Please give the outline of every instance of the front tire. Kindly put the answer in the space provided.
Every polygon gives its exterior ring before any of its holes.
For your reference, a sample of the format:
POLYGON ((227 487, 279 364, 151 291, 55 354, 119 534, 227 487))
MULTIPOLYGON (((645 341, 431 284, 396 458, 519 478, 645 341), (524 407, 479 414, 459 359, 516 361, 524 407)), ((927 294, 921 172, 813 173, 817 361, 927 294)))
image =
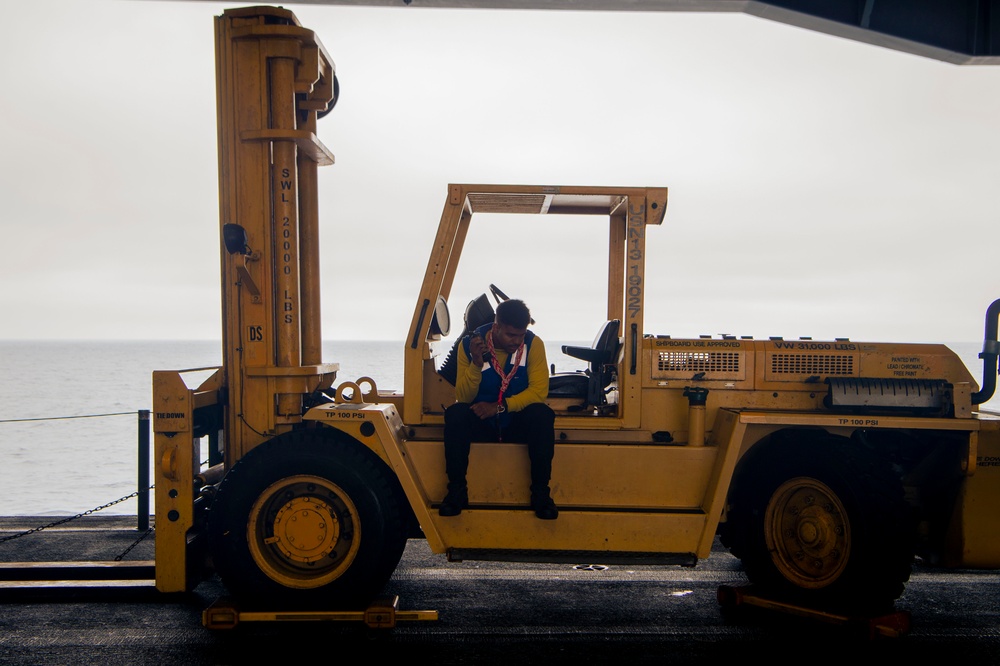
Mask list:
POLYGON ((256 447, 233 466, 222 481, 209 513, 208 528, 213 565, 231 594, 242 600, 277 605, 348 607, 367 603, 383 588, 398 563, 407 541, 391 473, 373 453, 334 430, 291 432, 256 447))
POLYGON ((730 509, 722 541, 742 562, 749 579, 768 594, 812 607, 868 613, 890 611, 908 579, 914 555, 915 531, 899 477, 873 450, 857 442, 810 431, 785 431, 749 452, 739 466, 730 499, 730 509))

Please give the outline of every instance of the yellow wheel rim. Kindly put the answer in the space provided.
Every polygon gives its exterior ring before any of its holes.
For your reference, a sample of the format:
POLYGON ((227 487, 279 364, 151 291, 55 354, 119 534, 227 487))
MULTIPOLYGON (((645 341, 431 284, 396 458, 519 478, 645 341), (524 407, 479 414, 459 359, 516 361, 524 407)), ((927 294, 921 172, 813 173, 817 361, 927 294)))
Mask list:
POLYGON ((274 581, 289 588, 310 589, 326 585, 344 573, 355 559, 361 542, 361 537, 356 508, 348 495, 338 486, 323 478, 310 475, 298 475, 279 480, 263 491, 255 502, 249 514, 247 535, 251 556, 261 571, 274 581))
POLYGON ((775 565, 784 578, 801 588, 815 589, 827 586, 839 578, 847 564, 851 546, 850 524, 844 506, 834 491, 818 480, 806 477, 798 477, 785 482, 774 492, 765 514, 765 539, 775 565))

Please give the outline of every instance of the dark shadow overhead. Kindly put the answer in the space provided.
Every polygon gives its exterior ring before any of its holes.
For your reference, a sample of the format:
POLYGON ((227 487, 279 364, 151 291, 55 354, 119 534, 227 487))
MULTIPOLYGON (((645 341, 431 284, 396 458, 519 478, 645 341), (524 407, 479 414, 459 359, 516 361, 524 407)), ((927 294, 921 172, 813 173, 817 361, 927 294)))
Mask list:
POLYGON ((955 64, 966 65, 1000 65, 1000 45, 994 35, 1000 31, 1000 0, 771 0, 767 1, 709 0, 348 0, 297 0, 287 5, 341 5, 383 7, 418 8, 510 9, 601 11, 740 12, 810 30, 955 64))

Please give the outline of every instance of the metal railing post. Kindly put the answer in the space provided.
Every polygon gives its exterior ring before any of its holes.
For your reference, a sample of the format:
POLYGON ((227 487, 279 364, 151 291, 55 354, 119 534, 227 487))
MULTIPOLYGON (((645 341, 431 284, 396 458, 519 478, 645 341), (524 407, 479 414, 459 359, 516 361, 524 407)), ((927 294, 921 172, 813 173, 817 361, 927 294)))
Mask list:
POLYGON ((138 517, 138 531, 145 532, 149 526, 149 470, 150 448, 150 410, 138 410, 138 459, 137 463, 138 473, 137 491, 138 507, 137 511, 138 517))

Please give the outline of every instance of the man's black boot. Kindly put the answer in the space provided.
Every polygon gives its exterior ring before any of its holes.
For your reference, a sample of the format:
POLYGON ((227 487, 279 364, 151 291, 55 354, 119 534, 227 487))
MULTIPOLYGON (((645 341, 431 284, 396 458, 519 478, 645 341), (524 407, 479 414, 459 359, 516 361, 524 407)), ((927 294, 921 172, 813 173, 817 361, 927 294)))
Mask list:
POLYGON ((456 516, 461 514, 462 510, 468 507, 468 497, 467 486, 464 485, 452 487, 449 483, 449 489, 439 508, 439 515, 447 517, 456 516))
POLYGON ((556 519, 558 516, 558 510, 548 491, 540 491, 531 493, 531 507, 538 518, 546 520, 556 519))

